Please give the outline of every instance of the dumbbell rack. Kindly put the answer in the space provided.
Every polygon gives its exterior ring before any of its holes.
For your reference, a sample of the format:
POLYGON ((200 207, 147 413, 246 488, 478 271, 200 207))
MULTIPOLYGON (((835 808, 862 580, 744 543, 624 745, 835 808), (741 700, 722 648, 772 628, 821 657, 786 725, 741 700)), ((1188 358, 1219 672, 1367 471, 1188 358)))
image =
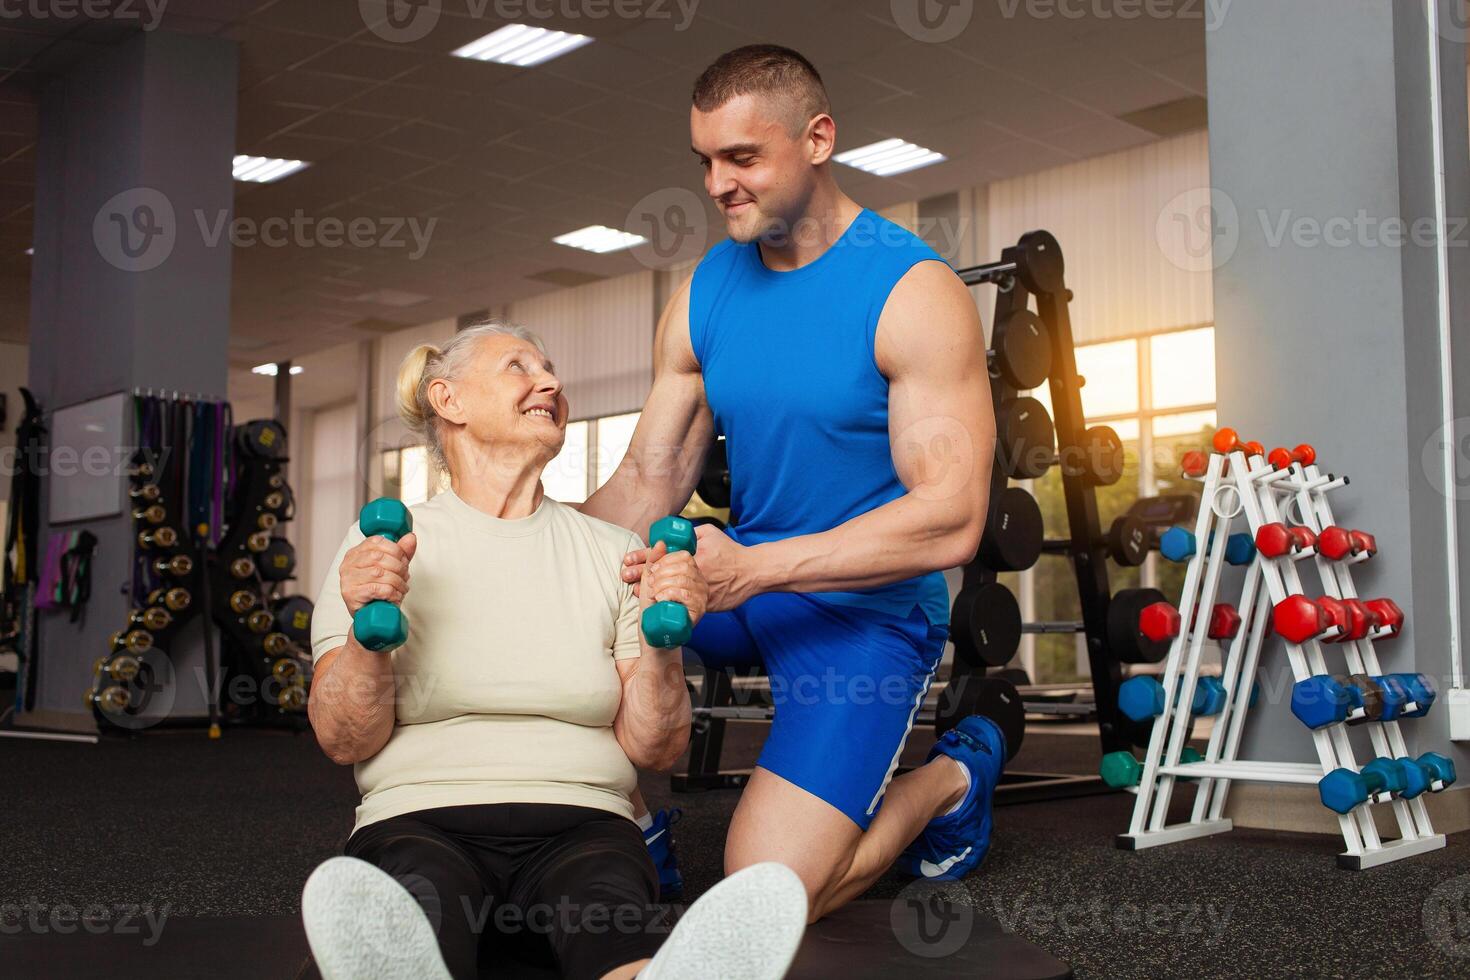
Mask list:
MULTIPOLYGON (((1344 723, 1335 724, 1310 732, 1319 758, 1318 764, 1239 760, 1238 749, 1261 650, 1277 603, 1304 592, 1295 562, 1314 557, 1325 596, 1356 599, 1348 562, 1331 562, 1311 548, 1271 558, 1258 553, 1246 569, 1238 608, 1244 626, 1232 640, 1221 678, 1226 697, 1201 761, 1181 763, 1208 622, 1207 613, 1216 601, 1231 521, 1243 515, 1253 539, 1264 524, 1282 522, 1284 512, 1292 512, 1298 523, 1316 533, 1335 523, 1327 494, 1349 483, 1297 459, 1282 469, 1237 448, 1228 454, 1210 454, 1194 533, 1196 542, 1220 542, 1215 548, 1200 544, 1187 569, 1179 610, 1182 625, 1170 648, 1162 673, 1163 710, 1155 719, 1129 830, 1117 839, 1121 848, 1136 850, 1230 831, 1233 823, 1222 814, 1232 780, 1313 785, 1338 768, 1360 771, 1344 723), (1167 825, 1166 821, 1176 779, 1200 780, 1189 820, 1167 825)), ((1423 798, 1390 800, 1401 837, 1386 842, 1380 838, 1370 804, 1389 800, 1377 796, 1338 818, 1345 847, 1338 860, 1344 868, 1363 869, 1443 847, 1446 839, 1433 831, 1423 798)), ((1318 637, 1294 644, 1282 637, 1295 681, 1329 673, 1318 637)), ((1389 630, 1375 627, 1363 638, 1338 643, 1350 672, 1382 675, 1372 640, 1389 630)), ((1397 720, 1366 723, 1375 754, 1397 759, 1408 754, 1397 720)), ((1323 637, 1336 636, 1334 626, 1323 637)))

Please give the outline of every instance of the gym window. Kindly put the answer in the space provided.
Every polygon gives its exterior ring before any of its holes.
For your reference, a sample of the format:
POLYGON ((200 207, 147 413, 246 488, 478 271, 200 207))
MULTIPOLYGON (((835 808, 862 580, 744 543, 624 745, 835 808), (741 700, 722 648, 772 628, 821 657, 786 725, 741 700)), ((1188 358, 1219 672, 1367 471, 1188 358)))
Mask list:
MULTIPOLYGON (((1139 498, 1167 494, 1200 495, 1199 484, 1181 479, 1176 462, 1185 451, 1206 445, 1216 426, 1214 327, 1191 328, 1076 347, 1077 370, 1086 380, 1081 396, 1088 424, 1105 424, 1115 428, 1125 445, 1125 474, 1117 484, 1096 489, 1101 530, 1105 530, 1139 498)), ((1066 556, 1046 555, 1028 572, 1001 574, 1000 579, 1018 595, 1026 621, 1081 619, 1074 572, 1066 556)), ((1087 658, 1078 636, 1045 634, 1024 636, 1017 662, 1036 683, 1070 683, 1087 677, 1087 658)), ((1109 562, 1110 589, 1157 587, 1167 595, 1179 594, 1186 568, 1163 561, 1155 552, 1141 568, 1124 568, 1109 562)), ((1050 537, 1062 536, 1067 525, 1060 473, 1054 468, 1040 479, 1022 484, 1036 494, 1050 537)), ((1031 393, 1051 410, 1048 388, 1031 393)))

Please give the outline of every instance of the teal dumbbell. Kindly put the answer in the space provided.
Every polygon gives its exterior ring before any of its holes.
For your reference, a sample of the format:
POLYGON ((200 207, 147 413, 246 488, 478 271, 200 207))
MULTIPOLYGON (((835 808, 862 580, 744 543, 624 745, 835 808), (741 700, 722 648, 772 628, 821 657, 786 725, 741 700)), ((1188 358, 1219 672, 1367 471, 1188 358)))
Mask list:
MULTIPOLYGON (((688 610, 682 604, 672 601, 659 601, 649 606, 642 615, 641 626, 645 638, 651 647, 671 648, 683 646, 691 636, 693 627, 688 610)), ((660 540, 664 541, 670 554, 680 551, 695 553, 697 540, 693 524, 687 519, 675 515, 659 519, 652 525, 649 536, 649 547, 655 547, 660 540)))
MULTIPOLYGON (((407 640, 408 624, 399 607, 385 600, 376 600, 361 607, 353 617, 353 633, 358 643, 367 649, 379 652, 390 650, 402 645, 407 640)), ((379 498, 362 507, 359 518, 359 528, 366 538, 379 535, 396 542, 412 531, 412 519, 407 507, 399 499, 379 498)))

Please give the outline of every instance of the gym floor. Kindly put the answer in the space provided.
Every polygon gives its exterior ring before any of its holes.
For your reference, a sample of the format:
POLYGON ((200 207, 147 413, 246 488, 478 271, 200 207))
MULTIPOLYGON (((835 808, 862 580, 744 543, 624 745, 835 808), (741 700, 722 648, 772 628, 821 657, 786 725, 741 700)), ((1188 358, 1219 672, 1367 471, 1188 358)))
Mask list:
MULTIPOLYGON (((1459 834, 1440 852, 1360 873, 1337 870, 1333 838, 1248 830, 1132 854, 1114 849, 1113 836, 1126 825, 1133 797, 1123 794, 1000 807, 991 855, 954 895, 1070 964, 1078 977, 1465 975, 1470 936, 1424 921, 1425 900, 1438 886, 1470 892, 1470 840, 1459 834)), ((338 850, 349 832, 357 797, 351 771, 328 762, 308 734, 230 731, 217 744, 190 730, 104 740, 97 745, 0 739, 0 803, 5 839, 0 909, 26 904, 166 907, 172 917, 265 916, 296 914, 302 883, 315 865, 338 850)), ((662 777, 649 777, 644 784, 652 805, 683 808, 675 836, 690 901, 718 880, 724 831, 738 797, 732 790, 673 796, 662 777)), ((1045 734, 1034 726, 1012 767, 1082 773, 1096 768, 1096 743, 1089 737, 1045 734)), ((727 765, 747 765, 756 757, 764 725, 736 722, 726 740, 727 765)), ((890 873, 865 898, 892 898, 908 881, 890 873)), ((921 762, 933 735, 921 729, 912 737, 905 763, 921 762)))

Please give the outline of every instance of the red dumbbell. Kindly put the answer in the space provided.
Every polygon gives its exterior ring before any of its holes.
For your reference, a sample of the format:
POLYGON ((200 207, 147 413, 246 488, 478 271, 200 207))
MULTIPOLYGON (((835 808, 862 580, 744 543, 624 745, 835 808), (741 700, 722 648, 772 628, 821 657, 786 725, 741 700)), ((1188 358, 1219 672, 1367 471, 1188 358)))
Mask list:
POLYGON ((1247 457, 1263 455, 1265 451, 1261 443, 1254 441, 1244 442, 1240 440, 1235 430, 1230 428, 1221 428, 1214 436, 1212 442, 1213 447, 1218 453, 1226 454, 1239 450, 1245 453, 1247 457))
POLYGON ((1315 548, 1317 543, 1317 537, 1315 533, 1305 526, 1290 526, 1288 529, 1296 544, 1296 550, 1307 551, 1315 548))
POLYGON ((1350 641, 1362 640, 1381 620, 1369 610, 1364 602, 1356 598, 1341 600, 1348 611, 1350 619, 1350 629, 1348 635, 1342 639, 1350 641))
POLYGON ((1218 603, 1213 607, 1208 630, 1208 637, 1214 639, 1230 639, 1236 637, 1242 622, 1242 618, 1234 607, 1227 603, 1218 603))
POLYGON ((1177 608, 1166 602, 1157 602, 1145 607, 1139 614, 1139 630, 1152 641, 1159 642, 1177 637, 1181 631, 1182 618, 1177 608))
POLYGON ((1181 469, 1184 476, 1197 478, 1202 476, 1207 472, 1208 459, 1205 453, 1197 450, 1192 450, 1185 453, 1181 460, 1181 469))
POLYGON ((1315 449, 1307 444, 1302 444, 1290 450, 1280 447, 1273 449, 1268 457, 1268 461, 1277 469, 1287 469, 1294 463, 1300 463, 1303 467, 1311 465, 1315 462, 1315 449))
POLYGON ((1352 544, 1351 550, 1360 562, 1376 555, 1377 549, 1375 536, 1366 532, 1352 529, 1349 533, 1352 544))
POLYGON ((1332 625, 1336 627, 1336 634, 1324 637, 1324 642, 1341 642, 1347 639, 1352 629, 1351 614, 1343 601, 1329 596, 1322 596, 1316 600, 1317 604, 1327 615, 1332 625))
POLYGON ((1255 539, 1257 550, 1263 555, 1269 558, 1280 558, 1296 548, 1296 540, 1285 524, 1277 522, 1262 525, 1258 530, 1255 539))
POLYGON ((1381 620, 1373 635, 1374 639, 1385 639, 1397 637, 1401 631, 1405 620, 1405 616, 1402 610, 1391 599, 1385 598, 1366 600, 1365 606, 1381 620))
POLYGON ((1327 611, 1320 605, 1304 595, 1297 594, 1288 597, 1274 606, 1272 619, 1275 631, 1290 642, 1299 644, 1326 631, 1333 623, 1327 611))
POLYGON ((1318 549, 1321 554, 1331 560, 1338 561, 1342 560, 1353 553, 1352 532, 1339 526, 1334 525, 1326 527, 1318 536, 1318 549))

